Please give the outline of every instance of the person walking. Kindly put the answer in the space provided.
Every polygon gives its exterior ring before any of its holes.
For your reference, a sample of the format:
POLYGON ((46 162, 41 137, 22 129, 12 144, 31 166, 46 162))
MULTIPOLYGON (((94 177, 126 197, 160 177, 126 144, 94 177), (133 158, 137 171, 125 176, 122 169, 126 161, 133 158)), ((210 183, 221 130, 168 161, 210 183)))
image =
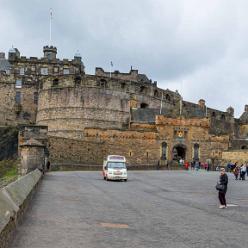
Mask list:
POLYGON ((223 168, 220 169, 220 173, 219 182, 217 184, 216 188, 219 192, 218 197, 219 197, 220 205, 219 207, 220 209, 227 208, 226 200, 225 196, 227 191, 228 179, 228 177, 226 173, 225 174, 225 169, 223 168))
POLYGON ((235 168, 233 169, 233 173, 235 177, 235 180, 238 180, 239 172, 239 166, 236 164, 235 168))

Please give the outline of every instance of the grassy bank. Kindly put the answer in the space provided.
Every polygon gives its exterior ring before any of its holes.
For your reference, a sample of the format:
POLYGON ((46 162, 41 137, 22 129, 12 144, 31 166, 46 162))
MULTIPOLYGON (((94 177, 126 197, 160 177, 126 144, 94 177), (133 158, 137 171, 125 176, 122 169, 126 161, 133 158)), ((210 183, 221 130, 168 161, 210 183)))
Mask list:
POLYGON ((0 162, 0 186, 3 185, 7 184, 9 182, 14 181, 17 177, 18 173, 18 169, 17 167, 18 161, 16 160, 3 160, 1 161, 0 162))

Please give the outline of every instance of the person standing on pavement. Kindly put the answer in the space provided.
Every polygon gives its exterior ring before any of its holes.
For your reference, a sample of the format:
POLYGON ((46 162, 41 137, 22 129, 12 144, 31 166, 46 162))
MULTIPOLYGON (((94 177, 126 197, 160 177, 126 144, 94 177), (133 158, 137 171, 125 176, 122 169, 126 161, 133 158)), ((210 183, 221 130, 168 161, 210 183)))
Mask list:
POLYGON ((228 179, 228 177, 226 173, 225 174, 225 169, 223 168, 221 168, 220 171, 219 183, 222 187, 223 188, 218 190, 219 192, 218 196, 219 198, 220 204, 219 208, 224 209, 222 208, 227 208, 226 200, 225 196, 227 191, 228 179))
POLYGON ((240 169, 240 180, 243 179, 241 180, 245 180, 246 170, 246 166, 247 165, 243 164, 240 169))

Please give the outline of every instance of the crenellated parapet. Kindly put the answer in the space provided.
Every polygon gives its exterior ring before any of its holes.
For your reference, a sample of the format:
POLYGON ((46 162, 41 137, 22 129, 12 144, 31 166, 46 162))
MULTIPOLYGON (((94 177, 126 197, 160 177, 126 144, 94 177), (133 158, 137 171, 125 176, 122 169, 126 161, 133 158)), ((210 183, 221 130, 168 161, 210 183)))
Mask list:
POLYGON ((158 115, 157 117, 156 115, 156 125, 164 125, 181 126, 192 126, 196 127, 209 128, 210 126, 210 120, 207 118, 200 119, 194 118, 189 119, 181 118, 168 118, 162 115, 158 115))

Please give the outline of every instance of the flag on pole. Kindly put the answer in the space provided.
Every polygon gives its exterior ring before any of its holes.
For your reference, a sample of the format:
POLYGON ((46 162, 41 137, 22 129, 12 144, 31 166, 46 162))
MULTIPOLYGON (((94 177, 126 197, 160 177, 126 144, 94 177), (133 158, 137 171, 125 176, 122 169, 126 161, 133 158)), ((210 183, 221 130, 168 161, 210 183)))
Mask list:
POLYGON ((113 62, 111 60, 110 65, 111 63, 111 67, 113 67, 113 62))

